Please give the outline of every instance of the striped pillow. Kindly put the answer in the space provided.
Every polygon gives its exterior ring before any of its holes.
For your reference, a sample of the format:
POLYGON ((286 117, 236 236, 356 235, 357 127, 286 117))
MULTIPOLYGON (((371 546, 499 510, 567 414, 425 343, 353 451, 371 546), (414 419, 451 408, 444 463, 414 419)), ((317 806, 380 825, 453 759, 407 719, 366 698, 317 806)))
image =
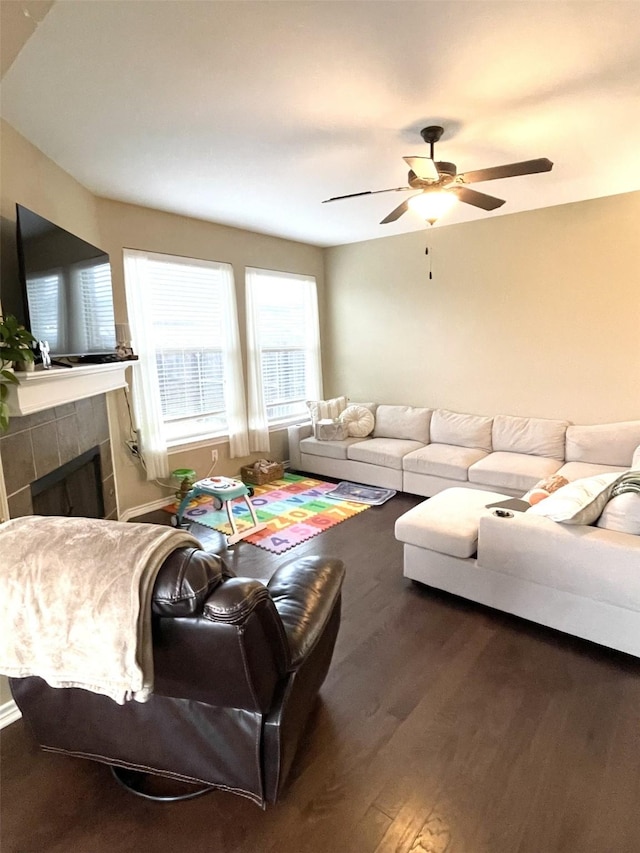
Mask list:
POLYGON ((322 419, 337 419, 342 412, 347 408, 348 400, 346 396, 342 396, 327 400, 311 401, 306 402, 313 424, 322 419))

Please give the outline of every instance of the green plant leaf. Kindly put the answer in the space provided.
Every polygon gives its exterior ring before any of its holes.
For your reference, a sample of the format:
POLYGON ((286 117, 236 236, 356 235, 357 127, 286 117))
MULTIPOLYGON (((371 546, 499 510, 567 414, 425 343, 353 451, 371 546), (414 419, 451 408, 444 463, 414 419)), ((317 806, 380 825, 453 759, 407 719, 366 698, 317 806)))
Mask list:
POLYGON ((4 369, 0 370, 0 375, 2 378, 2 382, 4 383, 8 382, 12 384, 18 385, 19 381, 13 372, 4 369))

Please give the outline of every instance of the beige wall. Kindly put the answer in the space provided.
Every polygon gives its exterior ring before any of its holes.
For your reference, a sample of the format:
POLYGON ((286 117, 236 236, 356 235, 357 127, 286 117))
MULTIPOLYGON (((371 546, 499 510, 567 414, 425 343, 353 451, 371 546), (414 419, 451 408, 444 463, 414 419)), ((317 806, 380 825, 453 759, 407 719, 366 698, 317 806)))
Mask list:
POLYGON ((490 414, 497 412, 567 418, 577 423, 640 418, 640 256, 637 245, 640 216, 640 192, 492 218, 330 249, 326 258, 328 336, 325 340, 325 392, 385 402, 446 407, 458 411, 490 414), (429 243, 434 279, 428 279, 429 260, 423 251, 429 243))

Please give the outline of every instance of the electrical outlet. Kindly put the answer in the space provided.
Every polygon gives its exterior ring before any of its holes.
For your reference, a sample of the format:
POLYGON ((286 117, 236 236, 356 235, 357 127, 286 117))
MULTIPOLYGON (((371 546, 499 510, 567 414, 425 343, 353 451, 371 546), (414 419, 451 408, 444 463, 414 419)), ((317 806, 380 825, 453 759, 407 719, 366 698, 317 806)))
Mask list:
POLYGON ((140 454, 139 453, 139 448, 137 442, 132 440, 125 441, 130 453, 133 457, 138 458, 140 454))
POLYGON ((213 464, 216 464, 218 460, 218 450, 216 449, 212 449, 211 452, 211 460, 213 464))

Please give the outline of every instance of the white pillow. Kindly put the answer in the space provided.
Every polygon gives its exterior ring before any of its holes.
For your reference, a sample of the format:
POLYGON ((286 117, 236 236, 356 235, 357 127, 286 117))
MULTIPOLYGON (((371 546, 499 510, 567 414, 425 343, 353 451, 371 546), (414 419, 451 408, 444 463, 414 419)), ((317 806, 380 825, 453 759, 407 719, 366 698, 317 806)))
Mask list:
POLYGON ((609 500, 596 523, 598 527, 619 532, 640 535, 640 494, 636 492, 625 492, 614 497, 609 500))
POLYGON ((432 410, 427 408, 415 408, 410 406, 392 405, 381 404, 376 408, 374 438, 390 438, 419 441, 423 444, 429 444, 429 427, 432 414, 432 410))
POLYGON ((600 515, 609 498, 613 485, 621 475, 618 473, 606 473, 574 481, 564 486, 527 510, 528 514, 543 516, 557 522, 580 525, 588 525, 593 523, 600 515))
POLYGON ((346 396, 339 397, 326 400, 311 401, 306 402, 313 424, 322 419, 329 419, 333 420, 337 419, 348 404, 348 400, 346 396))
POLYGON ((375 420, 373 415, 369 408, 361 405, 350 405, 339 416, 340 421, 346 424, 349 436, 356 437, 365 437, 371 433, 375 424, 375 420))

